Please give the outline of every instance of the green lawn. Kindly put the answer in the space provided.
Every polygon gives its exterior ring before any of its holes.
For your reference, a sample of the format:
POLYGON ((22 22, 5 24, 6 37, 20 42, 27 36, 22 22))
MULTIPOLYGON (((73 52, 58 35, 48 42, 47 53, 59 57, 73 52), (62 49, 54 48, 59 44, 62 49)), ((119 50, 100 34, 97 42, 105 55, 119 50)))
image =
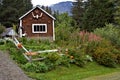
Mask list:
POLYGON ((81 80, 81 79, 93 76, 102 75, 109 73, 120 71, 120 68, 109 68, 98 65, 95 63, 90 63, 83 68, 77 67, 79 66, 71 65, 72 66, 68 68, 66 67, 57 67, 56 69, 49 72, 43 73, 38 73, 26 72, 28 76, 29 76, 38 80, 81 80))

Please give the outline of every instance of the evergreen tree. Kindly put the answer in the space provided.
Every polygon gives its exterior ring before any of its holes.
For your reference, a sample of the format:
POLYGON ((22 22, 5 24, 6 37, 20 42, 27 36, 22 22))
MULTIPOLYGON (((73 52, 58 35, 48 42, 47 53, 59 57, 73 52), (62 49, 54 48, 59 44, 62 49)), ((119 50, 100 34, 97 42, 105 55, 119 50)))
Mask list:
POLYGON ((120 25, 120 1, 118 0, 116 0, 115 4, 116 2, 115 6, 116 4, 115 10, 116 8, 115 14, 115 18, 114 16, 115 22, 116 24, 120 25))
MULTIPOLYGON (((75 2, 72 10, 73 18, 76 22, 78 26, 79 27, 83 30, 92 31, 96 28, 102 27, 106 24, 104 23, 114 23, 114 18, 115 6, 116 8, 115 4, 115 1, 118 1, 116 0, 86 0, 88 1, 80 0, 76 0, 76 4, 75 2)), ((120 19, 119 18, 117 15, 116 19, 120 19)), ((120 11, 118 11, 117 14, 119 14, 118 12, 120 11)), ((118 2, 117 6, 119 4, 118 2)))
POLYGON ((88 31, 92 31, 97 28, 102 27, 106 24, 104 23, 114 23, 114 13, 115 9, 114 8, 114 0, 88 0, 87 3, 86 7, 85 10, 86 8, 84 15, 82 19, 82 27, 83 29, 88 31))
POLYGON ((84 5, 83 1, 85 0, 75 0, 77 1, 73 3, 72 14, 72 16, 75 21, 77 25, 76 27, 81 27, 82 24, 81 24, 84 10, 84 5))
POLYGON ((41 6, 42 10, 43 9, 50 14, 52 14, 52 11, 50 7, 46 6, 41 6))
POLYGON ((6 24, 17 24, 18 22, 19 17, 26 13, 26 12, 32 8, 32 5, 31 0, 3 0, 2 3, 2 5, 0 5, 0 13, 1 11, 0 18, 0 23, 6 26, 8 25, 6 24))

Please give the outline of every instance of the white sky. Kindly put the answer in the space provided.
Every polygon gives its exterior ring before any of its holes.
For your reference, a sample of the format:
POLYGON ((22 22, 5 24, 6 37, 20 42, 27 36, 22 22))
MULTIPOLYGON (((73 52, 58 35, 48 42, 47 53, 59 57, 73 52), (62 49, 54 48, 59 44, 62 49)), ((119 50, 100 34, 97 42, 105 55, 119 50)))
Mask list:
POLYGON ((75 1, 73 0, 32 0, 33 7, 34 6, 39 5, 49 6, 53 4, 55 4, 59 2, 68 1, 75 1))

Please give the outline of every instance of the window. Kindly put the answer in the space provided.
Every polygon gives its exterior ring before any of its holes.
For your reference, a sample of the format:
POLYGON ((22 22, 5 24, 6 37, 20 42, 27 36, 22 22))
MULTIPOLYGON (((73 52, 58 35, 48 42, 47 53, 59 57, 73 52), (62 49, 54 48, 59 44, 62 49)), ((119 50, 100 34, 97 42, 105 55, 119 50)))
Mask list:
POLYGON ((32 24, 32 32, 35 33, 47 33, 47 25, 45 24, 32 24))

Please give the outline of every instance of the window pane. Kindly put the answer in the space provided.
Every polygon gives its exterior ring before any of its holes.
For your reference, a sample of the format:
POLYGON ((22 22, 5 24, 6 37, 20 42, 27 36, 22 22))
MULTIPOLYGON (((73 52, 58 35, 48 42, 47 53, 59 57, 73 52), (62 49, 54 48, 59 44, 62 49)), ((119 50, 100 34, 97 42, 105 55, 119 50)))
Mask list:
POLYGON ((41 26, 44 28, 42 28, 44 32, 45 30, 45 25, 41 26))
POLYGON ((37 27, 37 31, 41 30, 40 29, 38 24, 37 27))
POLYGON ((34 25, 34 31, 37 31, 37 27, 38 26, 34 25))
POLYGON ((40 25, 40 31, 42 31, 42 25, 40 25))

